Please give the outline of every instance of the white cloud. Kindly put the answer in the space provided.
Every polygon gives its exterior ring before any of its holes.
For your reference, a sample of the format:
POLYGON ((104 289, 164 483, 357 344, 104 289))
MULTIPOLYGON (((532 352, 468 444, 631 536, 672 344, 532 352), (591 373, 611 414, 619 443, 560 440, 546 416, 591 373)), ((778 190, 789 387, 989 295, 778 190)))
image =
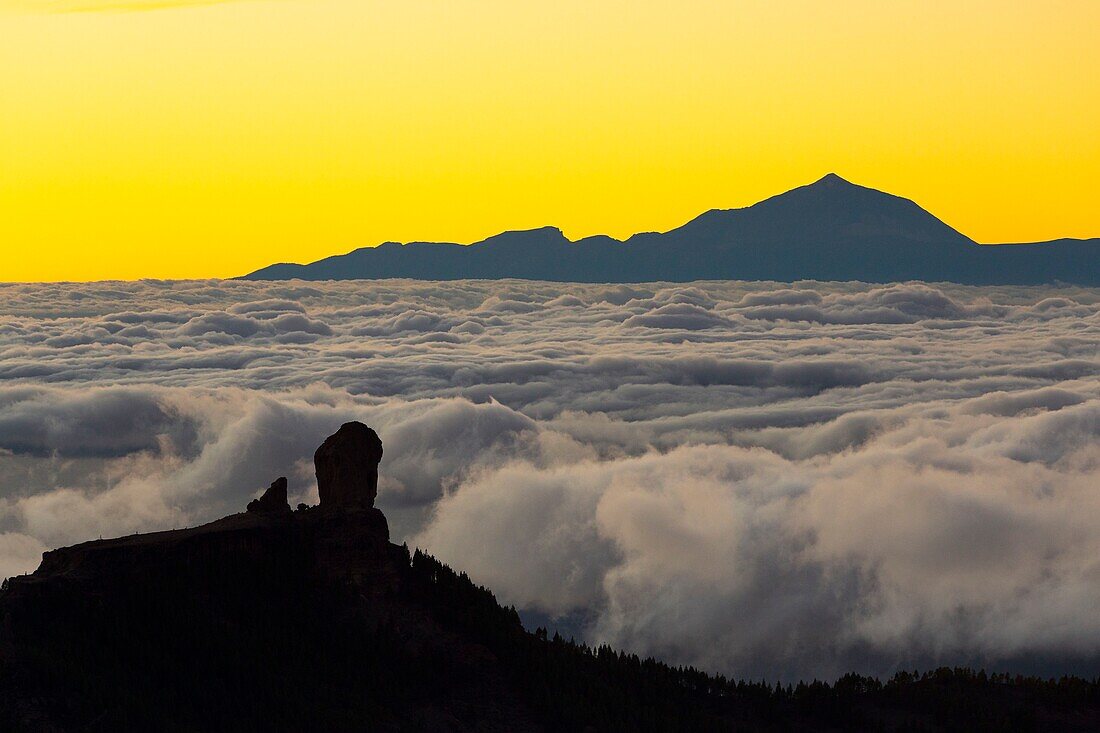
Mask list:
POLYGON ((1100 660, 1100 630, 1092 620, 1100 591, 1100 498, 1100 291, 1079 289, 730 282, 621 286, 502 282, 205 282, 0 285, 0 575, 34 569, 42 549, 96 537, 188 525, 236 511, 279 474, 290 477, 292 501, 316 501, 310 458, 321 439, 349 418, 371 423, 386 443, 379 497, 396 539, 412 539, 492 587, 504 601, 554 616, 585 619, 586 637, 737 675, 826 676, 853 669, 887 674, 900 665, 1039 659, 1073 653, 1100 660))

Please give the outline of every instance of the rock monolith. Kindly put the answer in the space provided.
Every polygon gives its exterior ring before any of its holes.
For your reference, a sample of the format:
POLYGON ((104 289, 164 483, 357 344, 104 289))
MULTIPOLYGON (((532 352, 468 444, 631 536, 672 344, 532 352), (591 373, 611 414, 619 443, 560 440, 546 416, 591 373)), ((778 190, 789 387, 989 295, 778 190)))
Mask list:
POLYGON ((335 433, 327 438, 315 453, 314 459, 320 504, 324 508, 366 508, 373 507, 377 492, 378 466, 383 454, 382 442, 374 430, 358 421, 346 423, 335 433))

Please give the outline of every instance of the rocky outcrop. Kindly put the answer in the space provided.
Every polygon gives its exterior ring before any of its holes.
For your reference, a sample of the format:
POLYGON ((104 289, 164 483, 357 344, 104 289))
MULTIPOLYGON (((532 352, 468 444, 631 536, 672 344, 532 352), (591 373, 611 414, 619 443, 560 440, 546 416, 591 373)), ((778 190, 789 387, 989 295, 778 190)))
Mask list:
POLYGON ((383 454, 382 443, 376 432, 361 422, 351 422, 343 424, 336 433, 328 437, 316 451, 314 457, 320 503, 323 508, 372 508, 377 494, 378 466, 383 454))
MULTIPOLYGON (((350 423, 331 436, 317 453, 317 473, 322 479, 324 507, 288 508, 288 479, 280 477, 244 511, 198 527, 88 542, 47 552, 38 571, 6 581, 0 591, 0 731, 228 730, 530 730, 524 706, 496 670, 498 662, 479 640, 457 635, 434 600, 435 588, 413 564, 407 548, 390 544, 386 518, 373 504, 382 441, 362 423, 350 423), (436 684, 439 668, 457 677, 454 683, 436 684), (457 710, 476 721, 478 725, 454 723, 457 710)), ((504 634, 523 634, 518 621, 503 628, 504 634)))
POLYGON ((273 482, 261 497, 248 503, 247 511, 251 513, 270 514, 289 513, 291 510, 287 498, 287 489, 288 483, 286 477, 280 477, 273 482))

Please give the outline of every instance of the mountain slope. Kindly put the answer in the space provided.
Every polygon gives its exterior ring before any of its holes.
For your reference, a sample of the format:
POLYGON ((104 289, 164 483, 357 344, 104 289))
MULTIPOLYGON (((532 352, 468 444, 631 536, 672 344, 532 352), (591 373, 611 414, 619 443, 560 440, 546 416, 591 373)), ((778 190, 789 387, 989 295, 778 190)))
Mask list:
POLYGON ((321 505, 290 510, 285 479, 279 479, 246 511, 200 527, 91 542, 46 553, 36 573, 7 580, 0 589, 0 731, 477 731, 962 730, 1094 730, 1100 722, 1100 685, 1073 678, 1050 682, 947 669, 920 676, 903 673, 886 683, 849 674, 832 686, 818 682, 785 687, 735 681, 630 655, 524 630, 514 609, 501 607, 490 593, 432 558, 389 543, 386 519, 373 505, 382 446, 375 433, 361 423, 347 423, 315 455, 321 505))
POLYGON ((420 279, 515 278, 587 282, 686 281, 700 279, 796 280, 805 279, 886 282, 915 279, 978 284, 1033 284, 1059 282, 1100 285, 1100 251, 1097 240, 1059 240, 1031 245, 996 246, 976 244, 911 201, 851 183, 832 173, 817 181, 742 209, 712 210, 669 232, 636 234, 624 242, 601 236, 571 242, 555 227, 504 233, 465 247, 452 243, 388 243, 303 265, 278 264, 247 274, 246 279, 363 279, 397 277, 420 279))

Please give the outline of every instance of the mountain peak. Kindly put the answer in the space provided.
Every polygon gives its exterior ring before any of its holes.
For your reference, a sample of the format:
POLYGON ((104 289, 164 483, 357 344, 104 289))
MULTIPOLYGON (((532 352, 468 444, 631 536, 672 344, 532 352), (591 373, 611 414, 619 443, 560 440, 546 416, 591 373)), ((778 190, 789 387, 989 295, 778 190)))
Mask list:
POLYGON ((825 188, 845 186, 850 187, 858 187, 857 185, 843 178, 837 174, 830 172, 810 185, 810 187, 819 188, 825 188))
POLYGON ((708 210, 681 226, 662 233, 636 234, 621 243, 609 237, 587 237, 571 243, 556 226, 501 233, 464 247, 380 248, 358 250, 354 257, 330 258, 305 266, 276 266, 252 273, 246 279, 271 280, 302 278, 306 280, 404 278, 430 280, 524 278, 538 280, 593 282, 689 281, 698 279, 793 280, 803 279, 887 282, 916 279, 976 284, 1038 284, 1059 281, 1083 285, 1096 283, 1099 274, 1088 246, 1063 243, 1009 249, 976 247, 976 243, 930 213, 912 200, 850 181, 831 171, 818 179, 746 207, 708 210))

